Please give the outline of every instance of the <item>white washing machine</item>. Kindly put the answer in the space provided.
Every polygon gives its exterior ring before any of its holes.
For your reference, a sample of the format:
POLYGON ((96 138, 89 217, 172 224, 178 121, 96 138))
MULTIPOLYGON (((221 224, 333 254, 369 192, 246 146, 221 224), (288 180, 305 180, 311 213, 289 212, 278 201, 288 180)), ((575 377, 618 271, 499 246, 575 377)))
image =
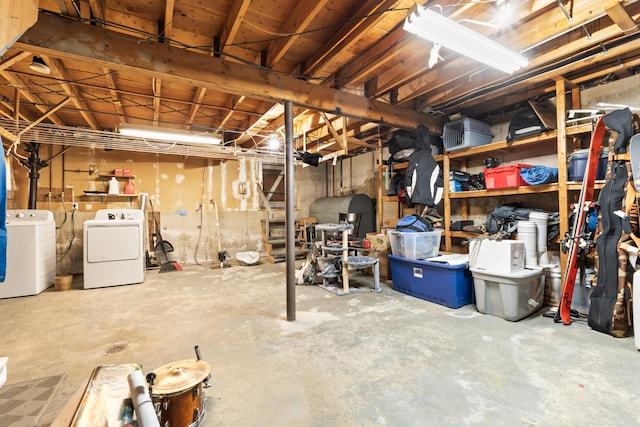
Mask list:
POLYGON ((55 224, 52 212, 44 210, 26 210, 7 210, 6 220, 7 232, 7 256, 5 281, 0 283, 0 298, 7 298, 34 295, 38 294, 54 284, 54 280, 56 269, 56 251, 55 247, 56 237, 55 224))
POLYGON ((94 219, 85 221, 83 225, 83 271, 84 289, 133 284, 144 282, 145 277, 144 234, 144 211, 136 209, 103 209, 97 211, 94 219))

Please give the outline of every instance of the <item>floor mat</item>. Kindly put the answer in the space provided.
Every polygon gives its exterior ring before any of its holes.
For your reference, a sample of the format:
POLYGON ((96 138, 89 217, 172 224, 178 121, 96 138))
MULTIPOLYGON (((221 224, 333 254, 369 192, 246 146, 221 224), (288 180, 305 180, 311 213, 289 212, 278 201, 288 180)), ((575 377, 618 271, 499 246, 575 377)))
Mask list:
POLYGON ((28 427, 35 426, 46 409, 48 404, 55 394, 58 388, 66 376, 63 374, 25 382, 3 386, 0 390, 0 426, 7 427, 28 427))

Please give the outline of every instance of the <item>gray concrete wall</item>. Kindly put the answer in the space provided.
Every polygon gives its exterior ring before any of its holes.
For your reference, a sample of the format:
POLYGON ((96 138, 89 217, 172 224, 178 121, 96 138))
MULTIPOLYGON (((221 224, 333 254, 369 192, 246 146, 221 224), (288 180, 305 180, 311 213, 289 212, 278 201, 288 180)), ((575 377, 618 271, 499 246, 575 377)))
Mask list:
MULTIPOLYGON (((169 257, 173 260, 186 264, 217 262, 219 250, 227 251, 232 258, 238 251, 255 251, 266 257, 261 221, 269 215, 271 219, 284 218, 285 212, 281 209, 265 210, 257 193, 257 173, 258 163, 253 159, 242 159, 215 165, 208 161, 185 165, 178 163, 174 170, 160 162, 154 167, 158 172, 148 173, 144 182, 138 188, 151 190, 150 198, 154 205, 163 239, 171 243, 175 250, 169 257), (239 182, 247 182, 247 195, 238 194, 239 182), (218 205, 219 228, 217 223, 213 199, 218 205), (149 183, 147 187, 141 186, 145 182, 149 183)), ((83 223, 94 218, 96 210, 114 208, 139 208, 138 199, 134 198, 130 201, 95 198, 88 201, 76 195, 76 200, 80 200, 80 210, 71 215, 71 194, 66 194, 65 202, 39 203, 38 208, 52 210, 56 221, 57 274, 80 274, 83 269, 83 223)), ((325 196, 326 190, 324 165, 317 167, 304 167, 300 164, 296 166, 295 217, 300 218, 307 217, 310 203, 317 198, 325 196)), ((153 219, 148 205, 146 214, 149 233, 153 233, 153 219)), ((87 183, 75 183, 76 187, 87 188, 87 183)), ((143 165, 138 161, 138 169, 142 171, 143 165)), ((145 245, 153 253, 152 245, 145 245)), ((81 178, 87 180, 88 175, 83 174, 81 178)))

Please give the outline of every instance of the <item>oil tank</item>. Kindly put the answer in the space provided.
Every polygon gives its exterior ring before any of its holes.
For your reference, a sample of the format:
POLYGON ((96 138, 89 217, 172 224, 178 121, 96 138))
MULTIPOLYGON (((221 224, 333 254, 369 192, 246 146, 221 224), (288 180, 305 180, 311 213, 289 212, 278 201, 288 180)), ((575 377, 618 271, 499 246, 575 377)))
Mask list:
POLYGON ((364 238, 368 232, 375 232, 375 214, 374 205, 372 199, 366 195, 362 194, 332 197, 324 197, 316 199, 310 204, 309 215, 318 219, 318 223, 338 223, 340 214, 343 213, 360 213, 360 222, 357 237, 364 238))

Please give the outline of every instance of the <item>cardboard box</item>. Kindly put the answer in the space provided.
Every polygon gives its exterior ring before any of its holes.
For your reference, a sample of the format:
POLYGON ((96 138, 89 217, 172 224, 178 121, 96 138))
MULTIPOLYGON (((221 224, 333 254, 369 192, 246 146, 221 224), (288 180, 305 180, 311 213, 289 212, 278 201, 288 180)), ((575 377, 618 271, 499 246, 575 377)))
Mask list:
POLYGON ((520 272, 525 269, 525 246, 523 241, 509 240, 495 241, 493 240, 484 239, 480 240, 471 240, 469 252, 469 266, 480 271, 485 271, 489 273, 504 274, 508 275, 520 272))
POLYGON ((388 236, 386 234, 378 233, 366 233, 366 238, 371 244, 371 249, 374 249, 379 260, 379 270, 380 278, 382 279, 391 280, 391 274, 390 265, 388 259, 388 255, 390 251, 390 245, 388 236))
POLYGON ((383 227, 391 227, 395 228, 396 225, 399 220, 399 218, 384 218, 382 223, 383 227))
POLYGON ((386 198, 381 201, 382 205, 382 225, 387 226, 395 227, 396 224, 400 217, 400 212, 399 203, 396 198, 386 198))
POLYGON ((392 280, 391 268, 390 263, 388 257, 390 252, 386 251, 378 252, 377 254, 379 261, 379 271, 380 279, 392 280))
POLYGON ((371 243, 371 248, 379 252, 387 251, 390 247, 389 239, 387 235, 383 234, 375 233, 366 233, 366 239, 371 243))

